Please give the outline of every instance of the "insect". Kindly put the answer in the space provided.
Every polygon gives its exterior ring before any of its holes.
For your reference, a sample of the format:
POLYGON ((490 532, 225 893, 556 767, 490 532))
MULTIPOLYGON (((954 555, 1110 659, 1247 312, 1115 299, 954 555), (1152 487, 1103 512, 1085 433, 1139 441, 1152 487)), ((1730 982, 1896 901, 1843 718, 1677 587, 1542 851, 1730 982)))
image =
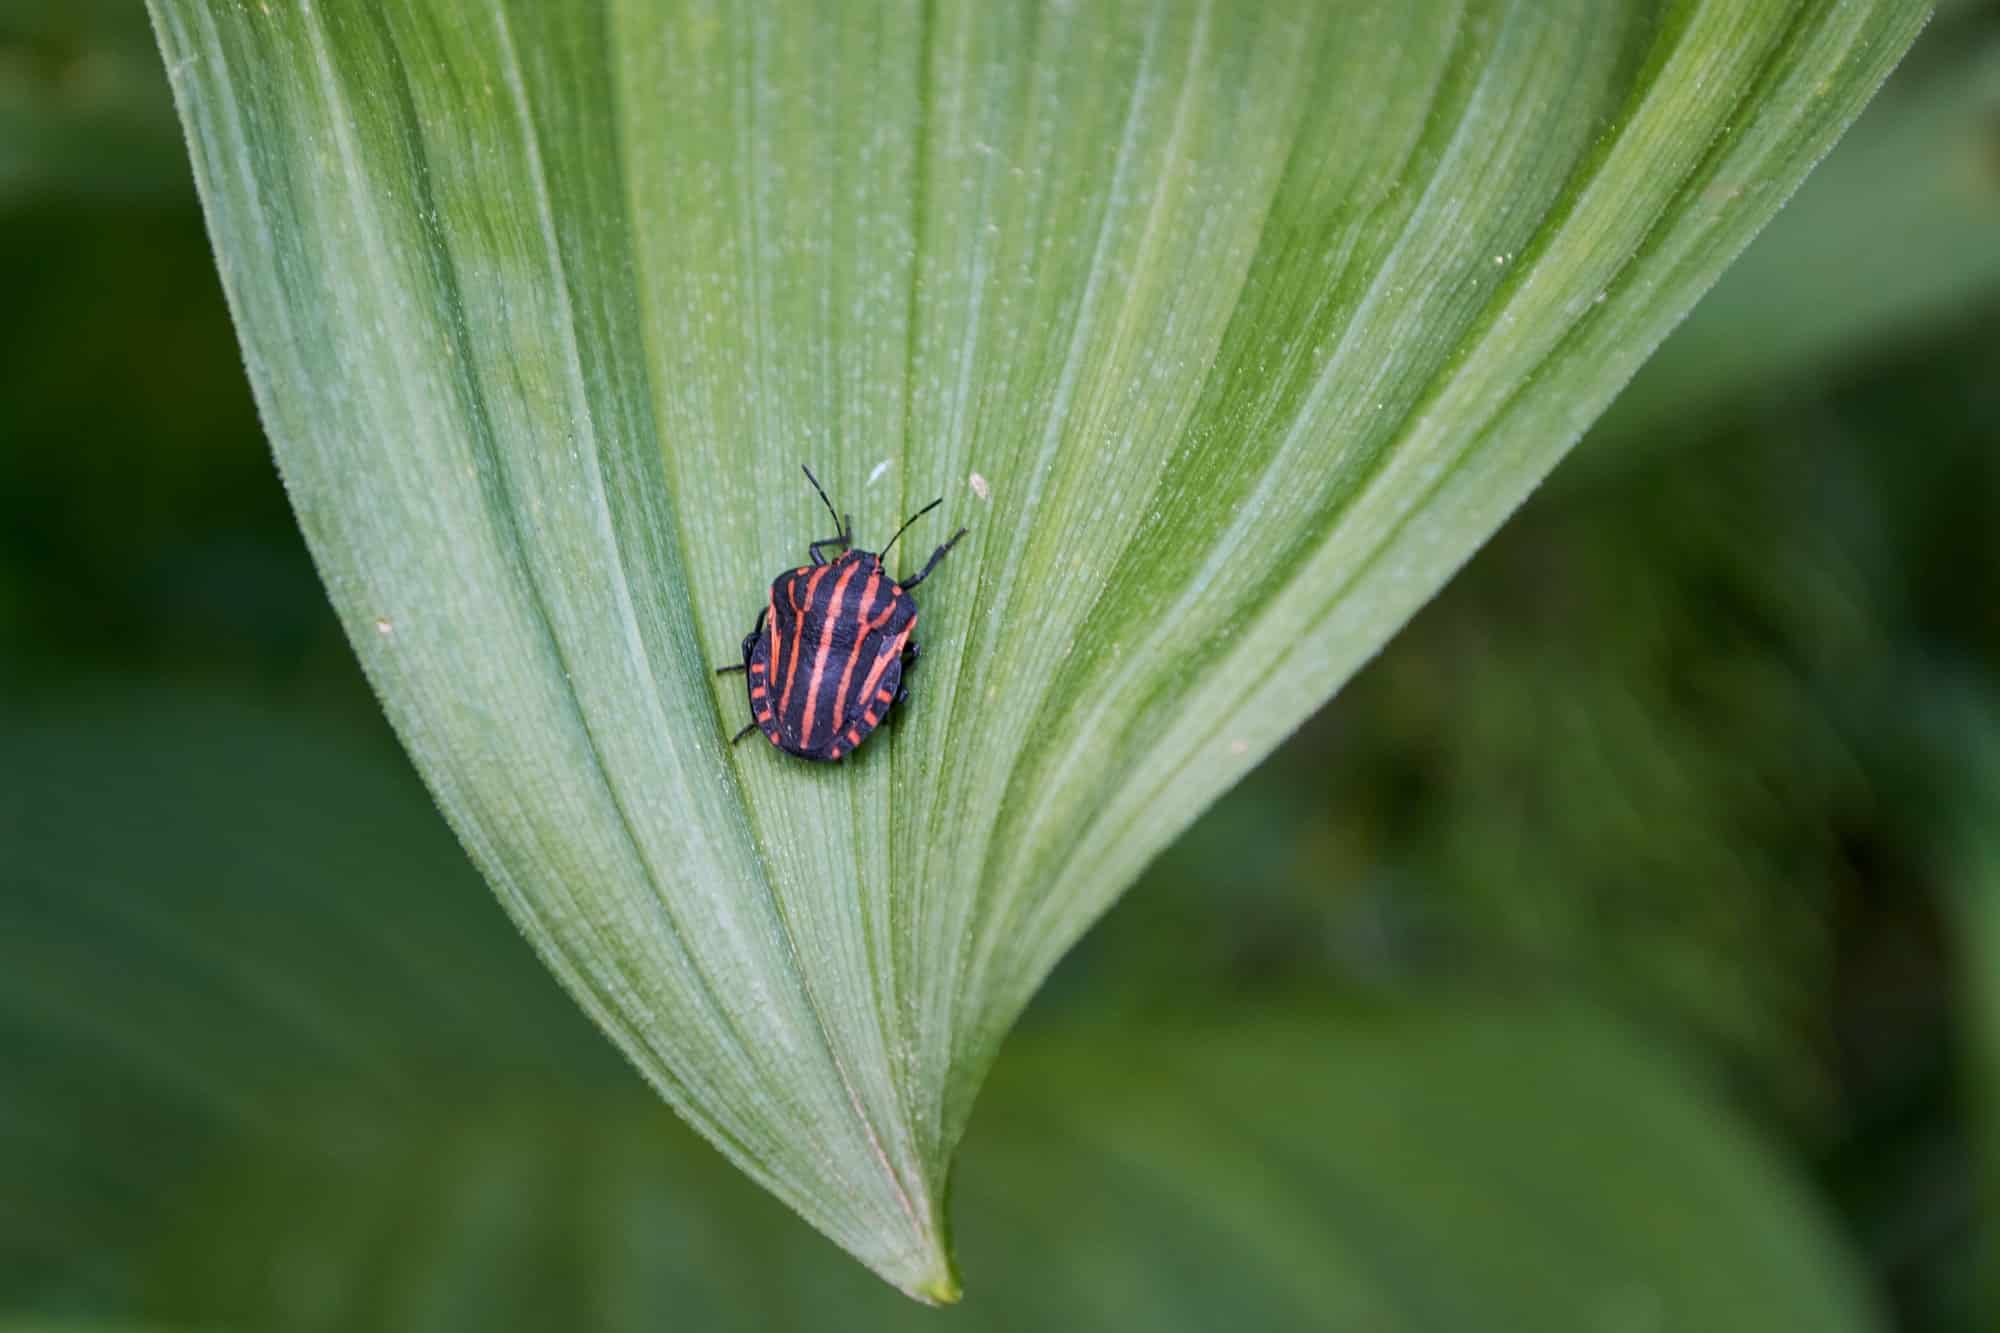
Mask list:
POLYGON ((912 514, 878 554, 853 546, 850 518, 843 520, 810 470, 801 466, 838 528, 835 536, 808 543, 809 564, 781 573, 771 584, 768 601, 742 644, 743 663, 718 669, 720 674, 744 672, 753 720, 732 738, 732 745, 758 729, 781 751, 806 759, 832 763, 853 752, 908 693, 904 678, 919 659, 918 643, 911 636, 920 611, 909 592, 923 582, 967 531, 962 528, 935 550, 916 576, 899 582, 888 574, 883 560, 912 523, 942 503, 942 496, 912 514), (841 553, 829 562, 822 548, 838 548, 841 553))

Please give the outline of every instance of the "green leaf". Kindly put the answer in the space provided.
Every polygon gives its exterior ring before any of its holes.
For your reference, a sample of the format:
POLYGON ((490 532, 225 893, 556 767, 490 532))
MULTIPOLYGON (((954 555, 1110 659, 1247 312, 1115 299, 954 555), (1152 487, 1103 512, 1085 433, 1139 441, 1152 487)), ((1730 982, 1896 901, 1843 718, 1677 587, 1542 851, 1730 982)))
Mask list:
MULTIPOLYGON (((1994 979, 2000 971, 2000 838, 1994 837, 1991 808, 1980 831, 1965 830, 1957 908, 1963 939, 1959 960, 1963 979, 1970 1111, 1980 1174, 1977 1186, 1979 1201, 1976 1270, 1984 1275, 1978 1298, 1989 1313, 2000 1313, 2000 1232, 2000 983, 1994 979)), ((1989 761, 1989 782, 2000 782, 2000 762, 1989 761)), ((2000 734, 1987 741, 2000 754, 2000 734)))
MULTIPOLYGON (((967 1143, 959 1190, 968 1266, 985 1295, 966 1309, 965 1328, 1533 1330, 1856 1331, 1880 1326, 1837 1246, 1785 1176, 1730 1119, 1613 1030, 1573 1015, 1507 1013, 1265 1019, 1231 1028, 1024 1036, 1002 1061, 967 1143)), ((888 1330, 932 1325, 675 1132, 665 1113, 625 1094, 572 1096, 501 1084, 392 1119, 331 1094, 312 1098, 292 1138, 275 1151, 228 1155, 184 1197, 190 1223, 161 1231, 148 1307, 265 1330, 409 1326, 468 1331, 513 1322, 591 1330, 656 1329, 663 1314, 702 1330, 888 1330)))
POLYGON ((0 217, 49 202, 149 203, 187 189, 186 170, 143 10, 120 0, 12 0, 0 9, 0 217))
POLYGON ((1901 794, 1912 810, 1907 816, 1925 836, 1933 861, 1930 867, 1943 887, 1960 1011, 1956 1017, 1964 1069, 1962 1080, 1970 1150, 1976 1167, 1974 1217, 1968 1244, 1967 1322, 1987 1325, 2000 1315, 2000 1151, 2000 699, 1987 672, 1941 670, 1925 661, 1914 671, 1902 697, 1919 701, 1911 715, 1922 742, 1901 794))
POLYGON ((1964 28, 1943 24, 1933 27, 1834 152, 1638 375, 1597 425, 1581 458, 1617 469, 1646 454, 1638 436, 1663 444, 1690 436, 1690 416, 1880 342, 1962 317, 2000 293, 2000 174, 1992 169, 2000 95, 2000 26, 1988 18, 1964 28))
POLYGON ((579 1014, 561 1001, 479 884, 385 738, 199 691, 104 689, 0 709, 0 774, 29 775, 0 792, 0 1132, 0 1308, 128 1313, 115 1297, 134 1283, 128 1256, 150 1237, 188 1224, 189 1169, 221 1150, 285 1141, 303 1088, 334 1088, 383 1108, 422 1107, 439 1085, 528 1069, 547 1079, 605 1080, 622 1072, 579 1014))
MULTIPOLYGON (((525 1327, 870 1330, 930 1327, 930 1317, 879 1285, 716 1158, 624 1077, 553 987, 529 985, 535 969, 383 747, 313 720, 199 693, 93 694, 0 720, 0 769, 37 775, 0 801, 0 962, 0 1180, 0 1307, 155 1319, 176 1327, 268 1330, 525 1327)), ((1656 1053, 1586 1014, 1499 1004, 1472 1010, 1267 1012, 1246 1022, 1041 1029, 1009 1048, 970 1134, 959 1192, 967 1261, 983 1292, 960 1316, 977 1329, 1072 1327, 1458 1330, 1858 1330, 1877 1326, 1843 1253, 1779 1158, 1656 1053)))
POLYGON ((28 1318, 11 1320, 0 1317, 0 1333, 180 1333, 168 1325, 149 1324, 82 1322, 28 1318))
POLYGON ((675 1108, 769 1190, 893 1283, 926 1300, 954 1298, 943 1205, 951 1157, 999 1041, 1050 966, 1157 850, 1363 662, 1523 497, 1854 115, 1923 21, 1914 0, 1312 4, 781 5, 153 0, 152 7, 259 404, 308 541, 358 654, 437 800, 507 908, 561 980, 675 1108), (810 461, 871 546, 925 500, 946 497, 905 558, 961 523, 974 532, 923 590, 925 658, 904 716, 838 768, 725 743, 747 713, 740 683, 718 679, 777 574, 826 522, 795 470, 810 461))

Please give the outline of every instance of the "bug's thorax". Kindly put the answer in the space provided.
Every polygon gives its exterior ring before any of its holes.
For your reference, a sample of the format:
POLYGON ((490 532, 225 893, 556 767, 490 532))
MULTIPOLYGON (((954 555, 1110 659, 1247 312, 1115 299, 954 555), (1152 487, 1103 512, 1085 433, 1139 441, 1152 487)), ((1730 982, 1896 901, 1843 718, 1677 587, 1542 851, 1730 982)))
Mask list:
POLYGON ((857 565, 861 567, 858 572, 864 575, 882 570, 881 562, 878 554, 858 549, 851 549, 838 556, 832 563, 835 568, 843 568, 857 565))
POLYGON ((816 574, 819 582, 831 585, 839 582, 845 577, 853 581, 875 579, 883 593, 901 592, 900 584, 887 570, 877 553, 851 548, 822 565, 802 565, 791 571, 791 576, 812 579, 816 574))

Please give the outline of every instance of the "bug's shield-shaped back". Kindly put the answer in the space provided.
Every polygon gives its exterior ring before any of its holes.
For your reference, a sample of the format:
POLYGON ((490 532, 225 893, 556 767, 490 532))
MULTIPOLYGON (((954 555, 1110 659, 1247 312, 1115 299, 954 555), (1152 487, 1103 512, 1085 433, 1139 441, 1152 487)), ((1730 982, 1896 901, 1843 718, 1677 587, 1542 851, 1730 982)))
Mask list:
POLYGON ((768 739, 789 753, 812 759, 835 760, 854 750, 880 723, 900 690, 903 653, 917 619, 918 608, 872 556, 854 551, 827 565, 789 570, 774 580, 765 631, 752 654, 749 675, 753 717, 768 739))

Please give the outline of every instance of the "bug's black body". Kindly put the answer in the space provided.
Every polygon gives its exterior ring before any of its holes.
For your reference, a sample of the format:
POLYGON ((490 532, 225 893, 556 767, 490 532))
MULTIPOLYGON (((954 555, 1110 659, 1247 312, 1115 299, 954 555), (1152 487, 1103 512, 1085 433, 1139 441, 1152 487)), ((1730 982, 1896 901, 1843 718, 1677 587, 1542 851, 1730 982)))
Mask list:
MULTIPOLYGON (((828 762, 840 760, 862 743, 905 695, 904 674, 916 663, 919 647, 912 636, 919 610, 909 591, 923 581, 965 532, 962 528, 935 551, 918 575, 900 583, 889 575, 879 554, 853 548, 848 524, 835 517, 842 530, 835 536, 809 543, 809 563, 778 575, 752 632, 743 640, 743 664, 720 669, 744 672, 753 720, 734 740, 760 729, 776 747, 802 758, 828 762), (820 548, 837 546, 842 552, 830 562, 820 548)), ((942 502, 940 498, 917 512, 882 550, 886 554, 910 523, 942 502)), ((825 493, 808 468, 806 475, 825 501, 825 493)))

